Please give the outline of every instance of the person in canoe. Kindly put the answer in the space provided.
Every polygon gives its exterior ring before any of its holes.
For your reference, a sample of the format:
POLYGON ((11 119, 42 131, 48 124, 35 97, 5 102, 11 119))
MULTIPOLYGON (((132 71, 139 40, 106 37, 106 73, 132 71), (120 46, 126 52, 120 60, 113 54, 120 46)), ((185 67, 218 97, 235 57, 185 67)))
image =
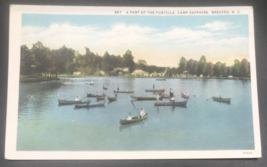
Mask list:
POLYGON ((146 113, 145 112, 143 108, 141 108, 140 115, 141 117, 145 116, 146 113))
POLYGON ((132 119, 131 114, 130 112, 128 116, 126 119, 127 120, 131 120, 132 119))
POLYGON ((157 99, 157 103, 159 100, 160 95, 158 93, 156 97, 157 99))
POLYGON ((75 101, 79 101, 79 97, 77 96, 75 99, 75 101))
POLYGON ((174 96, 174 92, 172 88, 170 88, 170 98, 174 96))
POLYGON ((175 102, 175 98, 173 97, 171 97, 171 102, 174 103, 175 102))

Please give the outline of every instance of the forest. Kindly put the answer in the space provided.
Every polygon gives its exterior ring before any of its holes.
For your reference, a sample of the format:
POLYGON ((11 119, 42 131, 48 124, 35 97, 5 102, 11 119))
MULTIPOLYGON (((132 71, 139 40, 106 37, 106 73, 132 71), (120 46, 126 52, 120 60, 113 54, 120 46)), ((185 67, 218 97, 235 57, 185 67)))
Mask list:
POLYGON ((91 52, 89 48, 85 47, 86 52, 83 55, 73 49, 63 46, 58 49, 51 49, 45 46, 39 41, 33 45, 31 49, 24 45, 21 46, 21 59, 20 74, 22 75, 39 77, 46 76, 57 76, 60 74, 67 74, 72 75, 75 71, 79 71, 85 76, 96 76, 100 71, 104 71, 109 76, 118 75, 118 71, 114 72, 114 68, 128 68, 130 73, 137 69, 140 69, 146 72, 151 73, 155 72, 159 73, 163 72, 168 68, 169 72, 167 77, 176 76, 185 73, 198 76, 202 75, 205 76, 226 77, 230 75, 234 77, 250 77, 250 64, 247 59, 238 60, 234 60, 234 66, 226 66, 226 64, 221 62, 212 63, 207 61, 205 56, 201 56, 199 61, 191 59, 187 60, 183 57, 181 57, 179 62, 177 62, 177 67, 169 68, 170 67, 159 67, 154 65, 150 65, 144 60, 139 60, 135 61, 131 51, 127 50, 122 56, 110 54, 106 51, 103 56, 91 52))

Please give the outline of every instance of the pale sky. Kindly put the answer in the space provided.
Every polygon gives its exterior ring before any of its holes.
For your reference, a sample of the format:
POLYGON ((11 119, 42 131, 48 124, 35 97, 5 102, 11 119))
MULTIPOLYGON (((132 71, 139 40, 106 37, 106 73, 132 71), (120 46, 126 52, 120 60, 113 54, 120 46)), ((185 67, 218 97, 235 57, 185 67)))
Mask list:
POLYGON ((22 44, 26 44, 30 49, 36 41, 40 41, 46 46, 52 49, 58 49, 64 45, 77 51, 82 54, 86 53, 84 47, 88 47, 90 51, 102 56, 107 51, 111 54, 122 56, 129 48, 132 52, 136 62, 140 59, 146 60, 149 65, 176 67, 179 61, 182 56, 188 60, 193 59, 198 61, 202 55, 205 55, 207 60, 215 63, 219 61, 228 65, 233 65, 233 60, 247 58, 249 61, 248 16, 244 15, 183 16, 125 16, 111 15, 107 16, 103 15, 58 15, 22 14, 22 44))

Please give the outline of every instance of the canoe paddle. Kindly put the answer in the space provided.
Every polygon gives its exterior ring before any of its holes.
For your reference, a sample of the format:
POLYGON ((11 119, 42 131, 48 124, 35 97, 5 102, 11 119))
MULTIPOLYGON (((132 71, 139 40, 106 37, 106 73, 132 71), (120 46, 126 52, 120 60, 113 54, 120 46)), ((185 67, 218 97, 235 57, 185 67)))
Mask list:
POLYGON ((133 102, 133 100, 131 100, 131 102, 138 113, 139 115, 139 112, 133 102))

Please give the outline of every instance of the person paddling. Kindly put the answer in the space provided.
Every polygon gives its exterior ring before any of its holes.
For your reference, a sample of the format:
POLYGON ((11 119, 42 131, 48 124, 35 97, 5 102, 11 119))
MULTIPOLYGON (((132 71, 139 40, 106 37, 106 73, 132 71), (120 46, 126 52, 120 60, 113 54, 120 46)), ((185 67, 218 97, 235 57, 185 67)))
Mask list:
POLYGON ((132 119, 131 114, 130 112, 128 116, 126 119, 127 120, 131 120, 132 119))
POLYGON ((143 108, 141 108, 140 115, 141 117, 145 116, 146 113, 145 112, 143 108))

